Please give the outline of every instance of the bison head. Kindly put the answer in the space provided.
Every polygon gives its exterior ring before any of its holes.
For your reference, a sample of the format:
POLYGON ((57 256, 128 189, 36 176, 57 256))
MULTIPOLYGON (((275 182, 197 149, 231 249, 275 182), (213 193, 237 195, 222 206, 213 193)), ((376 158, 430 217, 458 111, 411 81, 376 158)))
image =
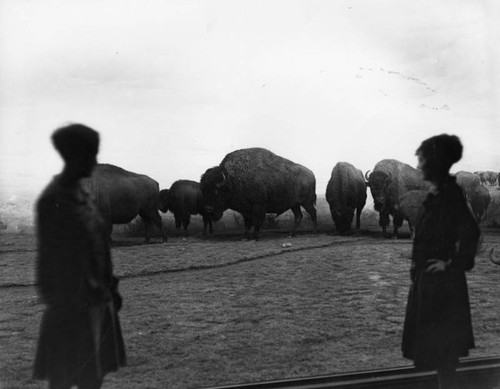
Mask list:
POLYGON ((335 225, 336 231, 340 233, 345 233, 351 229, 351 225, 354 215, 355 209, 350 207, 346 207, 340 210, 331 210, 331 214, 335 225))
POLYGON ((168 212, 169 206, 169 191, 168 189, 164 189, 159 192, 159 210, 164 213, 168 212))
POLYGON ((202 192, 205 205, 205 213, 213 220, 220 219, 223 213, 227 208, 226 200, 228 185, 228 180, 222 168, 218 166, 208 169, 202 176, 200 182, 200 188, 202 192))
POLYGON ((390 183, 392 178, 390 172, 380 170, 376 170, 369 175, 369 178, 366 174, 365 177, 367 178, 368 184, 367 184, 370 188, 372 196, 374 200, 374 206, 376 211, 381 211, 384 207, 386 203, 387 197, 387 188, 390 183))

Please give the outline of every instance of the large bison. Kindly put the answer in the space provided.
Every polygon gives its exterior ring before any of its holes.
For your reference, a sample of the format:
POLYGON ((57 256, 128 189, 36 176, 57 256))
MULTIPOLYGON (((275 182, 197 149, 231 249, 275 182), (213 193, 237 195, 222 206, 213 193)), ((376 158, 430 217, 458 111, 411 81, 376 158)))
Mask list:
POLYGON ((168 240, 163 230, 161 217, 158 211, 159 205, 159 186, 157 182, 146 175, 138 174, 128 171, 116 166, 108 164, 98 164, 95 168, 90 178, 86 179, 86 184, 104 218, 108 225, 109 233, 111 237, 112 228, 113 224, 120 224, 129 223, 139 214, 145 225, 145 243, 150 242, 151 223, 155 224, 161 232, 163 241, 168 240))
POLYGON ((208 169, 201 178, 200 183, 206 206, 207 211, 211 217, 219 218, 226 209, 231 209, 242 214, 245 226, 245 235, 249 238, 252 225, 254 229, 253 235, 256 240, 259 236, 259 231, 264 221, 266 213, 274 213, 278 216, 291 208, 295 218, 291 233, 293 236, 303 216, 301 206, 309 213, 312 219, 315 231, 317 230, 315 180, 314 174, 307 168, 277 155, 266 149, 260 148, 249 148, 228 153, 219 166, 208 169))
POLYGON ((337 231, 343 233, 350 230, 355 210, 356 212, 356 228, 360 229, 360 217, 362 210, 366 203, 367 194, 366 191, 366 183, 361 170, 355 168, 352 164, 345 162, 339 162, 334 166, 326 191, 326 199, 329 205, 331 214, 337 231))
POLYGON ((211 234, 213 231, 212 221, 205 212, 205 205, 199 183, 191 180, 178 180, 171 185, 170 189, 165 189, 160 191, 160 201, 159 208, 161 212, 165 213, 170 210, 174 215, 176 228, 179 230, 182 224, 184 229, 184 233, 187 234, 187 229, 190 222, 191 215, 201 214, 204 224, 204 234, 207 234, 207 224, 211 234))
POLYGON ((483 214, 486 215, 488 206, 490 202, 491 198, 489 191, 485 186, 479 185, 473 189, 470 193, 470 203, 473 213, 476 218, 478 223, 481 221, 483 214))
POLYGON ((410 190, 428 190, 429 184, 423 180, 423 176, 421 171, 414 168, 409 165, 393 159, 384 159, 376 164, 371 174, 366 173, 365 176, 373 198, 375 210, 379 212, 379 224, 382 228, 384 236, 386 235, 386 229, 389 224, 390 216, 393 216, 393 236, 398 237, 398 228, 403 224, 403 216, 399 209, 399 202, 401 197, 410 190))
POLYGON ((472 191, 476 188, 481 185, 481 181, 480 177, 476 174, 470 172, 464 171, 460 171, 455 173, 456 181, 461 188, 467 200, 470 201, 470 195, 472 191))
POLYGON ((411 239, 413 239, 415 234, 415 228, 425 209, 423 203, 430 192, 427 190, 412 190, 402 195, 399 202, 399 211, 401 212, 403 219, 408 221, 409 226, 411 233, 411 239))

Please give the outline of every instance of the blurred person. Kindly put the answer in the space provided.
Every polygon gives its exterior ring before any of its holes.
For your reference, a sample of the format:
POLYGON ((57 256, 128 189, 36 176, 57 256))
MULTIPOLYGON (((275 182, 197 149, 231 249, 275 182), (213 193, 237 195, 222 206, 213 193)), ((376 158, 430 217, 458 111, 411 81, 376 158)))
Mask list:
POLYGON ((463 147, 458 137, 451 135, 443 134, 424 140, 416 152, 418 159, 418 168, 422 170, 425 180, 432 184, 432 189, 423 204, 425 209, 416 227, 412 255, 411 278, 412 282, 408 298, 402 344, 403 356, 414 361, 416 368, 437 370, 438 374, 439 388, 458 388, 456 373, 459 357, 467 356, 474 343, 469 300, 465 272, 472 269, 480 235, 479 229, 474 217, 468 207, 464 196, 454 177, 449 174, 450 167, 461 159, 463 147))
POLYGON ((62 172, 53 179, 38 199, 36 208, 37 216, 38 254, 36 271, 38 291, 41 300, 46 306, 42 319, 34 367, 34 379, 48 379, 50 389, 65 389, 75 385, 79 388, 100 388, 105 374, 125 365, 125 349, 117 312, 121 308, 122 300, 117 290, 118 280, 112 273, 112 264, 104 222, 90 196, 83 188, 81 180, 90 176, 96 164, 99 142, 99 133, 81 124, 72 124, 56 130, 52 136, 53 144, 63 159, 65 164, 62 172))

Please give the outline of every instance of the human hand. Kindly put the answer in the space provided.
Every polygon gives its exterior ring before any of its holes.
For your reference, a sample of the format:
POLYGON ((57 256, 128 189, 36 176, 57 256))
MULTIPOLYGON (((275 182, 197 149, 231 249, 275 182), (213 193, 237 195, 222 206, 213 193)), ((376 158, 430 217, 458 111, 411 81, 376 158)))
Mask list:
POLYGON ((430 265, 426 268, 425 272, 428 273, 432 273, 443 272, 451 262, 451 260, 447 261, 436 259, 430 259, 426 262, 430 265))

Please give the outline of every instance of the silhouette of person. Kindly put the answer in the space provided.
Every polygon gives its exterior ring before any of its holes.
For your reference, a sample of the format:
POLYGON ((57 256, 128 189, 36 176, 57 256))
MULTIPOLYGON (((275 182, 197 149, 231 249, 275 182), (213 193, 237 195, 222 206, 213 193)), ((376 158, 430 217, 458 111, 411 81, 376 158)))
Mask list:
POLYGON ((125 365, 125 349, 117 312, 121 307, 121 297, 117 292, 118 279, 112 275, 112 265, 105 224, 91 198, 81 185, 81 179, 90 176, 96 163, 99 143, 99 133, 81 124, 72 124, 56 130, 52 136, 53 144, 64 160, 65 165, 62 173, 56 176, 44 190, 37 202, 37 229, 38 239, 37 282, 39 295, 46 308, 43 314, 34 366, 34 379, 48 379, 50 388, 64 389, 76 385, 80 388, 100 388, 104 375, 125 365))
POLYGON ((416 368, 438 370, 439 388, 457 388, 457 381, 455 373, 459 357, 467 356, 469 349, 474 348, 474 341, 471 320, 470 307, 465 272, 472 269, 480 235, 479 229, 474 217, 468 207, 463 193, 453 176, 448 175, 451 165, 461 159, 463 147, 458 137, 451 135, 443 134, 424 140, 416 152, 418 159, 418 168, 422 170, 425 179, 432 184, 432 190, 424 202, 424 212, 417 224, 413 243, 411 277, 412 282, 408 298, 402 343, 403 356, 414 361, 416 368))

